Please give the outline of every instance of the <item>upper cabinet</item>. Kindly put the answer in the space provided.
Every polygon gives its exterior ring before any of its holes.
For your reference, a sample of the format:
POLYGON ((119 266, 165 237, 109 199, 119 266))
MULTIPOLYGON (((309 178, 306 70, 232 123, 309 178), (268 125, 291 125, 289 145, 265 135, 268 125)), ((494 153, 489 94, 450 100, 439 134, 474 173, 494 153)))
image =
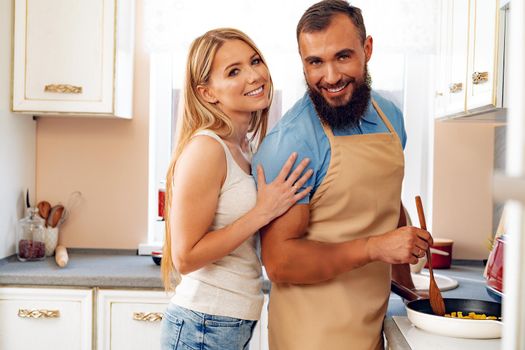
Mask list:
POLYGON ((459 113, 463 113, 476 108, 495 105, 495 95, 497 91, 495 86, 496 78, 495 74, 497 65, 497 20, 498 14, 497 1, 475 0, 443 0, 441 4, 440 41, 436 96, 436 109, 437 117, 459 113))
POLYGON ((37 115, 81 115, 110 117, 131 118, 132 114, 134 27, 134 1, 120 0, 15 0, 14 49, 13 72, 13 96, 12 111, 37 115))

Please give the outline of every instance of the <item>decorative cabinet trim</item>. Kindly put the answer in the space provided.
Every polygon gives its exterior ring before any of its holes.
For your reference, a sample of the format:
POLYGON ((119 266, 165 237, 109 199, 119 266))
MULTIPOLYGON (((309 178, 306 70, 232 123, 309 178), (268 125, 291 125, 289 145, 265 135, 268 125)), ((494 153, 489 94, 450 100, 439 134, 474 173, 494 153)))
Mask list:
POLYGON ((133 315, 133 319, 137 321, 154 322, 158 322, 162 321, 163 317, 163 313, 153 312, 134 312, 133 315))
POLYGON ((75 86, 67 84, 51 84, 45 86, 44 89, 45 92, 59 93, 74 94, 81 94, 82 92, 82 87, 80 86, 75 86))
POLYGON ((18 317, 25 318, 59 318, 60 316, 60 311, 58 310, 35 309, 34 309, 19 309, 18 312, 18 317))

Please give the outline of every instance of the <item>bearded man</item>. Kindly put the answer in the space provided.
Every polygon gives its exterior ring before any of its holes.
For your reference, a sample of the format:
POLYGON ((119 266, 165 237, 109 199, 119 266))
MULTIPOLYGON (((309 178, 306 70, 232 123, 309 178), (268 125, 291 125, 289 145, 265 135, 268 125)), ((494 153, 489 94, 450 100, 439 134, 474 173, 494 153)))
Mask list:
POLYGON ((404 171, 403 150, 406 138, 402 114, 394 104, 371 90, 367 66, 372 54, 373 40, 367 35, 361 11, 342 0, 326 0, 313 5, 304 14, 297 25, 297 39, 308 91, 283 117, 262 143, 252 163, 254 173, 258 164, 263 164, 268 182, 276 177, 281 166, 292 151, 298 152, 298 159, 309 158, 314 173, 304 187, 312 186, 311 194, 261 231, 262 259, 272 283, 269 308, 269 338, 271 350, 368 349, 383 349, 382 323, 387 309, 391 277, 412 288, 408 265, 423 256, 432 239, 428 232, 414 227, 407 227, 401 199, 401 187, 404 171))

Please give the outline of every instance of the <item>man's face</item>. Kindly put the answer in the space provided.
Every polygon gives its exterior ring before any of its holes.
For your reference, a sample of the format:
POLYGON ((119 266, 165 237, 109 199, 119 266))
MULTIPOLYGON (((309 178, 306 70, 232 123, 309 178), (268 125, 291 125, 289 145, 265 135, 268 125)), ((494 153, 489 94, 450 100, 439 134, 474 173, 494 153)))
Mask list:
POLYGON ((299 47, 304 69, 307 84, 313 92, 321 95, 330 107, 339 107, 347 105, 352 98, 354 92, 359 85, 365 83, 366 75, 366 65, 372 53, 372 37, 367 37, 363 46, 358 31, 349 18, 343 14, 337 14, 332 19, 330 24, 325 30, 311 33, 301 33, 299 37, 299 47))

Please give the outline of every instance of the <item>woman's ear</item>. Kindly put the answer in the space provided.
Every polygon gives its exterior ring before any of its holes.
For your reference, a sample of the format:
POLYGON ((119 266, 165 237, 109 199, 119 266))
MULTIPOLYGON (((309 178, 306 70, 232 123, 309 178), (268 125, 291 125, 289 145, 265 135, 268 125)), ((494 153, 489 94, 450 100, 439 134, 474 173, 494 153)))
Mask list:
POLYGON ((209 87, 205 85, 198 85, 197 87, 197 91, 202 98, 207 102, 213 104, 217 103, 218 101, 213 94, 213 93, 209 87))

